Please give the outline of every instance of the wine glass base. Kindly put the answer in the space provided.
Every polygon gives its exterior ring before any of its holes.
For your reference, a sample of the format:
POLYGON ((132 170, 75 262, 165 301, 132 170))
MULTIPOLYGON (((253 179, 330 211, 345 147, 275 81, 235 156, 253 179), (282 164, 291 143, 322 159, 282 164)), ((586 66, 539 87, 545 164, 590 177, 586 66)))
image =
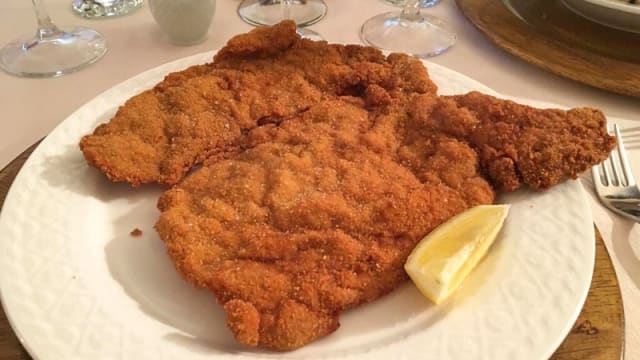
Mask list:
POLYGON ((141 7, 143 3, 143 0, 73 0, 72 7, 75 13, 85 18, 95 18, 119 16, 129 13, 141 7))
POLYGON ((310 29, 306 28, 302 28, 298 27, 296 30, 297 34, 301 36, 303 38, 315 41, 323 41, 324 39, 320 34, 310 29))
POLYGON ((105 38, 96 31, 91 29, 79 27, 69 32, 60 31, 43 38, 32 38, 28 40, 9 43, 0 50, 0 68, 10 74, 27 77, 57 77, 75 71, 95 62, 103 56, 107 50, 105 38))
MULTIPOLYGON (((420 8, 428 8, 433 6, 440 2, 440 0, 420 0, 420 5, 419 3, 420 8)), ((388 3, 397 6, 404 6, 407 0, 386 0, 384 1, 388 3)))
POLYGON ((383 50, 407 53, 420 58, 427 58, 441 54, 455 44, 456 36, 454 32, 448 29, 447 25, 437 18, 432 16, 421 14, 419 16, 403 17, 401 12, 391 12, 378 15, 369 19, 362 25, 360 33, 361 39, 367 44, 383 50))
MULTIPOLYGON (((239 5, 237 11, 239 16, 246 22, 255 26, 270 26, 278 23, 283 20, 283 16, 281 8, 280 0, 243 0, 239 5)), ((291 7, 291 20, 295 21, 298 26, 306 26, 311 25, 319 21, 326 15, 327 7, 323 0, 309 0, 303 1, 297 0, 293 0, 291 7)))

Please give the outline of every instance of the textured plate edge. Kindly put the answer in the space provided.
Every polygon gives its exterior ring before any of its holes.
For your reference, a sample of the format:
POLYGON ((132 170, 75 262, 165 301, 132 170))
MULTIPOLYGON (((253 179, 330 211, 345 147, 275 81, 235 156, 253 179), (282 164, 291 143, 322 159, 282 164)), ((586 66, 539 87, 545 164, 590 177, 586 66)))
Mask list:
POLYGON ((574 312, 571 317, 571 321, 567 323, 567 324, 562 332, 564 336, 559 338, 544 356, 543 359, 549 359, 564 341, 570 332, 583 309, 593 280, 593 276, 595 268, 596 244, 595 232, 593 220, 593 213, 588 200, 588 195, 582 183, 578 180, 574 180, 579 188, 582 195, 580 199, 589 214, 590 223, 584 226, 588 226, 588 232, 592 240, 591 242, 592 246, 589 247, 590 254, 589 261, 591 269, 588 276, 588 282, 586 287, 582 289, 582 293, 580 295, 581 300, 579 302, 580 306, 575 308, 574 312))

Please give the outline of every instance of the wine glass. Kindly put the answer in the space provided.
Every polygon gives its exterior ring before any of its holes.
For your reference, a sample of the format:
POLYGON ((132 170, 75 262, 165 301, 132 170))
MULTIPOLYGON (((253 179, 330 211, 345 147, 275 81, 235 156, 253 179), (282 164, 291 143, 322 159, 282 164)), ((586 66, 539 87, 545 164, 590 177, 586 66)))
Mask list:
POLYGON ((95 18, 117 16, 126 14, 136 9, 140 8, 143 3, 143 0, 73 0, 72 7, 75 12, 79 15, 86 18, 95 18))
MULTIPOLYGON (((295 0, 280 0, 281 7, 281 17, 280 21, 285 20, 293 20, 295 21, 292 17, 293 4, 295 0)), ((316 41, 324 40, 322 36, 316 32, 310 29, 297 26, 296 30, 297 34, 304 38, 316 41)))
POLYGON ((438 18, 422 13, 420 9, 420 0, 407 0, 402 11, 384 13, 368 19, 361 27, 360 36, 366 44, 385 50, 408 53, 415 56, 424 58, 438 55, 450 48, 456 42, 456 35, 448 26, 438 18))
POLYGON ((9 73, 20 76, 33 77, 56 77, 77 70, 98 60, 104 55, 107 49, 104 37, 98 32, 92 29, 81 27, 77 27, 68 31, 62 31, 52 22, 42 0, 32 0, 33 8, 36 15, 38 27, 35 36, 28 37, 24 40, 18 40, 5 45, 0 51, 0 68, 9 73))
MULTIPOLYGON (((441 1, 439 0, 420 0, 419 4, 421 8, 427 8, 435 5, 441 1)), ((406 4, 406 0, 385 0, 385 2, 398 6, 403 6, 406 4)))
MULTIPOLYGON (((255 26, 269 26, 277 23, 283 20, 280 6, 278 6, 286 0, 243 0, 238 7, 238 15, 246 22, 255 26)), ((323 0, 290 0, 289 9, 290 16, 288 18, 295 21, 298 26, 307 26, 316 23, 326 15, 327 7, 323 0)))

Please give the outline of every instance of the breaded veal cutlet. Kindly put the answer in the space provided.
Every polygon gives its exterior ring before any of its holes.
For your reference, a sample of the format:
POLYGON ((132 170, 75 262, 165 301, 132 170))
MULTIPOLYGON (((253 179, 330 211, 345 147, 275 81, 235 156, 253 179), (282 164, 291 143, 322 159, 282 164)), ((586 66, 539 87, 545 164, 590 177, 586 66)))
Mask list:
POLYGON ((606 119, 600 111, 588 108, 568 110, 538 109, 475 92, 454 96, 439 96, 421 61, 399 53, 386 56, 371 47, 327 44, 298 38, 293 22, 285 22, 272 27, 260 28, 231 39, 210 64, 196 66, 170 75, 152 89, 132 98, 120 108, 114 118, 79 143, 88 161, 115 181, 125 181, 136 186, 150 181, 173 186, 157 201, 161 214, 155 227, 180 275, 197 287, 211 291, 227 314, 226 324, 240 343, 281 351, 296 349, 337 330, 341 312, 381 297, 407 279, 402 265, 417 242, 438 225, 474 205, 493 203, 497 194, 525 187, 543 190, 580 173, 606 158, 616 141, 605 130, 606 119), (184 177, 197 163, 203 166, 184 177))

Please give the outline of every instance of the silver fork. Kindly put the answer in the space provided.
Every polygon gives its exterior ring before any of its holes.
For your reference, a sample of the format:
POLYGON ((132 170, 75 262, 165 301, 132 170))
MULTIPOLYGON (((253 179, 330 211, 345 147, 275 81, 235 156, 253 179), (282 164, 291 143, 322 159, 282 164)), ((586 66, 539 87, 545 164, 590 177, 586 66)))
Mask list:
POLYGON ((596 191, 602 203, 611 210, 619 214, 640 223, 640 190, 635 181, 627 155, 624 146, 620 130, 617 124, 613 124, 614 132, 617 139, 617 146, 612 152, 609 157, 599 165, 592 167, 592 175, 596 191))

